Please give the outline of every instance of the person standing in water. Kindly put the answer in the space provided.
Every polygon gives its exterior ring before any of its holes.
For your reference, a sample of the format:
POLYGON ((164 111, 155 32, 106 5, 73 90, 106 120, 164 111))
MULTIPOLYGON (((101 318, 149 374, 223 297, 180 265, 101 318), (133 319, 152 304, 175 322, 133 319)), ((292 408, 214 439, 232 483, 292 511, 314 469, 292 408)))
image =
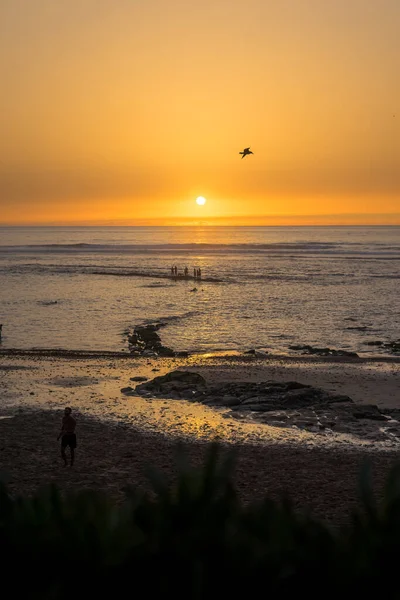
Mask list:
POLYGON ((64 416, 62 420, 62 424, 60 432, 57 439, 58 441, 61 437, 61 456, 64 462, 64 466, 67 466, 67 457, 65 451, 68 445, 70 449, 70 462, 71 468, 74 463, 76 444, 77 446, 75 430, 76 426, 76 420, 71 416, 72 410, 70 407, 66 407, 64 411, 64 416))
POLYGON ((188 275, 188 269, 186 266, 184 269, 184 276, 187 277, 188 275))

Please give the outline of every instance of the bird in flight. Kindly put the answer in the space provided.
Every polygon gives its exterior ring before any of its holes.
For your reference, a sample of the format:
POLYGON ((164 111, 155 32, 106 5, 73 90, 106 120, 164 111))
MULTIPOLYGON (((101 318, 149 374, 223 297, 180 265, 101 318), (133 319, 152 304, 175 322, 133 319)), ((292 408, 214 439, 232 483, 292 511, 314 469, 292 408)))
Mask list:
POLYGON ((250 147, 246 148, 242 151, 238 153, 242 155, 242 159, 246 156, 254 153, 250 150, 250 147))

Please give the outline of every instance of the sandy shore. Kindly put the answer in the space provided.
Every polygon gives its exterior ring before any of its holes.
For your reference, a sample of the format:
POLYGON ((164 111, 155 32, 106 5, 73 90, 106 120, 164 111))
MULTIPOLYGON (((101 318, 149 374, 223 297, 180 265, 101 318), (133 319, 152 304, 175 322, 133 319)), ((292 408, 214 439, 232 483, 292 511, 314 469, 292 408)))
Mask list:
POLYGON ((15 492, 29 492, 49 482, 55 481, 64 489, 96 488, 109 491, 119 500, 123 495, 123 488, 130 483, 146 487, 145 466, 151 464, 174 476, 174 453, 179 442, 185 449, 195 463, 200 462, 208 442, 216 439, 226 447, 239 451, 236 478, 238 488, 245 501, 259 498, 266 494, 276 496, 288 494, 298 506, 306 506, 321 516, 337 521, 343 519, 356 499, 357 474, 366 456, 372 461, 376 484, 379 488, 388 466, 397 460, 400 441, 389 432, 382 432, 379 424, 373 424, 379 434, 371 436, 371 424, 351 434, 313 433, 295 428, 274 427, 232 419, 226 411, 188 402, 130 397, 121 394, 121 388, 132 384, 130 378, 136 376, 154 377, 176 368, 185 368, 201 373, 209 382, 240 381, 293 380, 350 396, 355 402, 376 404, 381 407, 400 407, 400 361, 395 359, 324 359, 313 357, 271 357, 260 359, 243 357, 195 356, 188 359, 133 359, 127 356, 91 354, 54 356, 43 353, 23 353, 19 356, 2 352, 0 361, 0 471, 8 473, 10 489, 15 492), (73 469, 62 467, 56 438, 64 405, 71 405, 78 420, 78 439, 77 462, 73 469))

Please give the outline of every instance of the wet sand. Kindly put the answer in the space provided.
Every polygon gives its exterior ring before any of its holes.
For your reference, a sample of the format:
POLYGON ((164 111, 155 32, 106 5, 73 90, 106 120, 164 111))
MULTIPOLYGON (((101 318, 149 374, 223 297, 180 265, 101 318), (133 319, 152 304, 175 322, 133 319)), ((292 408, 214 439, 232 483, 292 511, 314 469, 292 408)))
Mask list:
POLYGON ((8 473, 10 491, 28 493, 50 482, 56 482, 64 489, 92 488, 108 491, 118 500, 122 498, 124 487, 131 484, 147 487, 146 466, 150 464, 172 476, 175 472, 174 454, 180 443, 195 463, 200 463, 209 442, 217 439, 225 448, 237 450, 238 460, 235 476, 240 495, 247 502, 267 495, 275 497, 285 494, 291 497, 296 506, 307 507, 320 516, 338 522, 344 519, 357 498, 357 478, 362 462, 367 458, 372 461, 375 485, 379 488, 390 464, 397 460, 400 443, 394 436, 364 437, 358 429, 357 435, 312 433, 298 429, 280 428, 232 419, 225 410, 210 408, 190 402, 124 396, 120 389, 133 384, 129 378, 136 376, 154 377, 176 368, 186 368, 200 373, 209 381, 284 381, 293 380, 349 395, 355 402, 376 404, 382 407, 400 407, 400 361, 395 359, 358 360, 324 359, 313 357, 269 357, 265 359, 242 357, 197 356, 186 359, 135 359, 121 355, 47 356, 43 353, 25 353, 21 356, 4 353, 0 355, 0 418, 0 471, 8 473), (71 405, 78 420, 78 444, 76 466, 65 469, 59 457, 59 446, 56 440, 63 408, 71 405))

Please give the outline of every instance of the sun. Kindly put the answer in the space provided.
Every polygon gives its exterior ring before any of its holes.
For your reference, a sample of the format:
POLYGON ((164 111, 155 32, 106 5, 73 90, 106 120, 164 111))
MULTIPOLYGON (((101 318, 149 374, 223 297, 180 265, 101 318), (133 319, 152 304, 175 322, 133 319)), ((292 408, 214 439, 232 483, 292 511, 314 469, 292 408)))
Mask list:
POLYGON ((206 198, 205 198, 201 196, 200 196, 196 198, 196 203, 201 206, 205 204, 206 202, 206 198))

